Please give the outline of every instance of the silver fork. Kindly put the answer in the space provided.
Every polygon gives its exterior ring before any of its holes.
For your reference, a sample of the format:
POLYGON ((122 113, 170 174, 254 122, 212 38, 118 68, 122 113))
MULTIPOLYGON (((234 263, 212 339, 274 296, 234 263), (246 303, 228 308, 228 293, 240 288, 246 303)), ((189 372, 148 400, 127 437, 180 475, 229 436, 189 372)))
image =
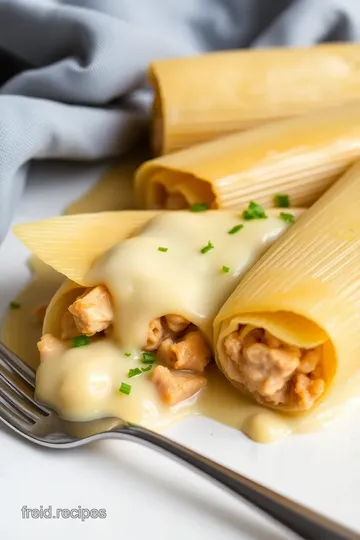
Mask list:
POLYGON ((306 540, 360 540, 360 535, 342 526, 311 510, 284 497, 161 435, 136 425, 128 423, 120 419, 110 418, 80 423, 69 422, 61 419, 57 413, 37 401, 34 396, 35 372, 0 342, 0 420, 16 432, 32 442, 42 446, 58 449, 70 448, 86 444, 96 440, 111 438, 134 441, 158 450, 211 479, 234 494, 238 495, 306 540))

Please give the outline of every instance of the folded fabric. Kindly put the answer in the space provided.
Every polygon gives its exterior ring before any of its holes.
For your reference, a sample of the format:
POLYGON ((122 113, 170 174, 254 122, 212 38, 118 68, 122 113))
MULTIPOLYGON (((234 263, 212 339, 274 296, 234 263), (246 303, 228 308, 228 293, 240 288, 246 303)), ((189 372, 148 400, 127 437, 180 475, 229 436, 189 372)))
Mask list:
POLYGON ((352 41, 360 38, 360 5, 353 0, 279 0, 273 3, 266 0, 131 0, 0 0, 0 109, 0 242, 6 233, 14 207, 21 194, 30 161, 34 159, 68 159, 91 160, 119 155, 134 145, 145 130, 151 98, 145 76, 149 62, 158 58, 195 55, 206 51, 278 45, 301 45, 334 40, 352 41))

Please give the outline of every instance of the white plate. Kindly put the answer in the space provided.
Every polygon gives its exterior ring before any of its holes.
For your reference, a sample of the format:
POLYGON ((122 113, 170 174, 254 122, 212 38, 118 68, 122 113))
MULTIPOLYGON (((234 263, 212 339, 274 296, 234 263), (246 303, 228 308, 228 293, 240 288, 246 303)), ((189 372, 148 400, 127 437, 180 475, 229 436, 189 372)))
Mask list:
MULTIPOLYGON (((0 424, 0 539, 5 540, 32 538, 39 540, 105 539, 208 540, 222 539, 281 540, 290 539, 290 535, 235 498, 166 458, 134 444, 117 441, 104 441, 78 450, 52 451, 33 446, 17 438, 0 424), (27 519, 22 518, 22 507, 38 509, 44 507, 61 508, 106 509, 106 519, 27 519)), ((321 433, 303 436, 293 436, 273 445, 254 444, 241 433, 204 418, 193 418, 167 431, 169 436, 277 491, 360 531, 360 415, 346 419, 321 433)), ((69 202, 79 197, 98 177, 103 167, 68 164, 35 165, 24 197, 15 218, 16 223, 59 214, 69 202)), ((29 279, 29 272, 26 266, 27 251, 10 232, 0 249, 0 317, 4 314, 10 301, 29 279)))

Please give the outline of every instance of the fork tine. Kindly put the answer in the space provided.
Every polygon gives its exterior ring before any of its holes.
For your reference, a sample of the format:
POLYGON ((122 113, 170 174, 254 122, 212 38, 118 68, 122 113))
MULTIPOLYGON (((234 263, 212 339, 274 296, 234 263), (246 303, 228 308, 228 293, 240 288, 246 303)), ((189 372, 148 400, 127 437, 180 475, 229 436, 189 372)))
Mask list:
POLYGON ((0 368, 0 380, 4 382, 4 384, 8 385, 11 389, 19 395, 19 398, 22 398, 28 402, 46 416, 52 413, 47 407, 37 402, 34 396, 34 389, 22 380, 18 384, 17 378, 13 376, 13 373, 3 374, 0 368))
POLYGON ((27 431, 34 425, 32 422, 30 423, 24 419, 18 412, 15 408, 12 408, 3 398, 0 394, 0 420, 2 420, 9 426, 13 428, 22 432, 27 431))
POLYGON ((30 423, 34 423, 38 420, 44 415, 37 413, 36 412, 33 407, 18 395, 7 383, 5 379, 2 376, 0 379, 0 397, 2 398, 2 402, 6 404, 12 408, 17 410, 18 414, 30 423))
POLYGON ((35 384, 35 372, 19 358, 12 352, 0 341, 0 364, 2 360, 2 362, 5 366, 5 367, 9 366, 14 371, 32 387, 34 388, 35 384))

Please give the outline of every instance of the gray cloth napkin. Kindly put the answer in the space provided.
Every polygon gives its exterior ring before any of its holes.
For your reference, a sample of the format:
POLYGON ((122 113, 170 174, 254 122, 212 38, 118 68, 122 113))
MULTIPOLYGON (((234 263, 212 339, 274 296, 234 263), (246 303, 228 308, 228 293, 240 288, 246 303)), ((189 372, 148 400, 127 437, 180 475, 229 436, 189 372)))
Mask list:
POLYGON ((206 51, 250 47, 262 47, 278 45, 303 45, 326 41, 351 41, 360 39, 360 0, 66 0, 0 0, 0 242, 7 231, 14 208, 22 192, 30 159, 62 159, 93 160, 119 155, 131 147, 145 131, 151 100, 151 91, 146 86, 146 68, 152 59, 175 56, 195 55, 206 51))

